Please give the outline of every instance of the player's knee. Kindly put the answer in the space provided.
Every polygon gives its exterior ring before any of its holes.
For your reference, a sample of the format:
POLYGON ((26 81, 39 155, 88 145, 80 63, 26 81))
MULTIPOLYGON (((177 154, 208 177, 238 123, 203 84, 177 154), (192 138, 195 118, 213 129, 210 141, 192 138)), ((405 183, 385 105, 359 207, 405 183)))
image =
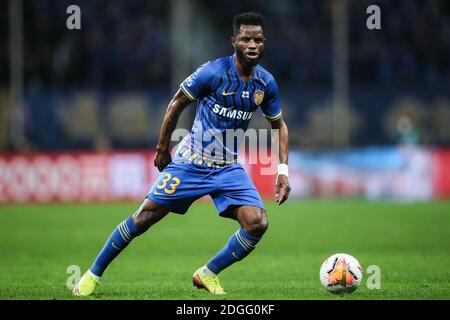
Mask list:
POLYGON ((259 211, 252 215, 252 216, 247 226, 246 231, 253 235, 260 236, 261 236, 265 233, 268 228, 268 220, 264 210, 260 209, 259 211))
POLYGON ((261 217, 258 224, 258 230, 261 234, 261 235, 265 233, 267 231, 268 227, 268 221, 267 217, 265 213, 265 210, 261 210, 262 212, 261 217))
POLYGON ((151 226, 159 221, 168 214, 169 210, 149 200, 144 200, 144 201, 136 212, 132 215, 134 223, 140 235, 141 234, 148 230, 151 226))
POLYGON ((137 229, 139 231, 139 235, 145 232, 154 224, 162 218, 161 213, 160 215, 157 211, 142 209, 141 209, 133 215, 133 220, 137 229))
POLYGON ((140 234, 146 231, 147 231, 150 226, 150 225, 148 222, 148 217, 147 219, 148 213, 145 211, 140 211, 140 212, 133 215, 133 221, 136 227, 140 234))

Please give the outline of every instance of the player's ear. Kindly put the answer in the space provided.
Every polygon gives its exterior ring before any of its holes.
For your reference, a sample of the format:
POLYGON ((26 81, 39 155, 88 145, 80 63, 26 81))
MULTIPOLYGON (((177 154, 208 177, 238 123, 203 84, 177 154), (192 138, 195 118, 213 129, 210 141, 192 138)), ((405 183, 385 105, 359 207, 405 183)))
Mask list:
POLYGON ((233 36, 232 35, 230 39, 233 46, 235 49, 235 37, 233 36))

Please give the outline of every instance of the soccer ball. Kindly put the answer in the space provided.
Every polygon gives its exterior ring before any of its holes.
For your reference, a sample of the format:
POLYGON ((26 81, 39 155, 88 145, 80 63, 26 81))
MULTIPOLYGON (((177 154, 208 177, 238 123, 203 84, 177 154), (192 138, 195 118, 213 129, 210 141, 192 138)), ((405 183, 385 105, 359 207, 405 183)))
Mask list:
POLYGON ((336 294, 350 293, 356 290, 362 281, 362 270, 360 264, 353 256, 343 253, 338 253, 332 255, 324 261, 320 269, 320 279, 323 286, 330 292, 336 294))

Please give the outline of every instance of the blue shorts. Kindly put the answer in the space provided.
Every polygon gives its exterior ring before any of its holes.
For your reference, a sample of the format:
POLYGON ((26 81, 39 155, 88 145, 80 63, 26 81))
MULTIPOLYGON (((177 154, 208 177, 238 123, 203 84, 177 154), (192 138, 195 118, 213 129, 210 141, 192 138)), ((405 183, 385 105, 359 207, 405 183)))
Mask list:
POLYGON ((219 168, 210 168, 206 166, 192 163, 174 163, 172 162, 163 170, 155 183, 148 193, 146 198, 168 209, 172 212, 180 214, 184 214, 194 201, 206 195, 210 195, 218 211, 221 216, 229 217, 227 210, 230 206, 240 206, 245 205, 258 207, 264 209, 264 205, 261 198, 254 185, 243 168, 240 164, 232 164, 219 168))

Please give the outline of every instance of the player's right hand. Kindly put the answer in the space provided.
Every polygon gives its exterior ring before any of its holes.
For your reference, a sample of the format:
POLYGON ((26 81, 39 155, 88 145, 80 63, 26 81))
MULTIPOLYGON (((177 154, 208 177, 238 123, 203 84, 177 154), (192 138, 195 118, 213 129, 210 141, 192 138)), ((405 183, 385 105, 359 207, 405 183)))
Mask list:
POLYGON ((160 172, 164 170, 164 169, 172 160, 171 155, 169 151, 157 151, 154 159, 154 163, 155 167, 157 167, 160 172))

